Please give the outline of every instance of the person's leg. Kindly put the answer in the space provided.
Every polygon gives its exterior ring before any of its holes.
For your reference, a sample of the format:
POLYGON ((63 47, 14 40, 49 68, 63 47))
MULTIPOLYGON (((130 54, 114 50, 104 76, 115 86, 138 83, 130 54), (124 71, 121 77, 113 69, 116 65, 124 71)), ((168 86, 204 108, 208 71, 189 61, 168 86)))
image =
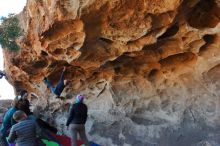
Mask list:
POLYGON ((62 92, 65 87, 64 78, 64 70, 62 73, 59 81, 55 88, 55 93, 59 96, 60 96, 62 92))
POLYGON ((70 128, 71 138, 71 142, 72 146, 77 146, 77 128, 74 124, 70 124, 70 128))
POLYGON ((59 88, 63 86, 65 86, 64 83, 64 72, 62 72, 60 78, 59 82, 58 82, 56 87, 54 88, 59 88))
POLYGON ((51 91, 53 94, 55 89, 53 86, 48 80, 47 78, 44 78, 44 82, 51 91))
POLYGON ((82 141, 84 142, 85 146, 90 146, 87 136, 86 137, 85 126, 83 125, 80 126, 79 134, 82 141))

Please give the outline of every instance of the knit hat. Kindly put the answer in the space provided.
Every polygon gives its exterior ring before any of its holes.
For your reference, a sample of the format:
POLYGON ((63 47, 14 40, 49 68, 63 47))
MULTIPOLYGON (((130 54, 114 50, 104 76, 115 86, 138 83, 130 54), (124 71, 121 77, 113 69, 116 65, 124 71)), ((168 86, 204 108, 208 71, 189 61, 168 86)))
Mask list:
POLYGON ((76 103, 79 103, 84 101, 82 100, 86 97, 80 94, 79 93, 76 97, 76 103))

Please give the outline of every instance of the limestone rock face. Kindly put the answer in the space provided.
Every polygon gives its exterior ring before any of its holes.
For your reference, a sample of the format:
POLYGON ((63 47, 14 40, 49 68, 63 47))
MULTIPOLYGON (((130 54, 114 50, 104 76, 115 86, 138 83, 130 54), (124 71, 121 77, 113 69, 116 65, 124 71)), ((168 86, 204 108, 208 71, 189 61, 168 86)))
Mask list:
POLYGON ((33 105, 33 109, 51 123, 57 125, 61 131, 68 134, 64 127, 68 109, 77 93, 84 93, 87 97, 86 103, 89 108, 89 118, 86 126, 90 139, 104 146, 207 146, 220 146, 219 134, 220 128, 220 25, 220 1, 216 0, 28 0, 25 8, 19 17, 25 35, 18 40, 21 49, 19 53, 4 52, 5 58, 5 65, 10 83, 18 90, 23 88, 36 93, 39 97, 30 98, 33 105), (61 71, 64 66, 68 66, 65 75, 68 84, 63 93, 65 100, 55 99, 43 82, 43 77, 48 76, 50 81, 54 84, 58 82, 61 71))

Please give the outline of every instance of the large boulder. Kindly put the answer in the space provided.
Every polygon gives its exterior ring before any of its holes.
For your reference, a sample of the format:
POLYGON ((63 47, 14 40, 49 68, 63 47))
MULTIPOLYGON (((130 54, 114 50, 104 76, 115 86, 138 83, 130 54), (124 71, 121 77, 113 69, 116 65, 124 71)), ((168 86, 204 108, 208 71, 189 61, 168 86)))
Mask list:
POLYGON ((220 79, 219 75, 220 71, 220 2, 216 0, 87 0, 28 0, 25 8, 19 17, 24 34, 18 41, 21 50, 15 53, 4 51, 5 59, 5 65, 9 81, 17 91, 24 88, 35 93, 39 96, 30 98, 35 110, 50 122, 58 126, 60 131, 69 134, 65 129, 65 124, 68 108, 78 93, 84 93, 87 97, 86 103, 89 108, 89 117, 86 127, 89 134, 89 138, 104 146, 184 146, 199 145, 216 146, 220 145, 219 131, 220 127, 220 79), (68 68, 65 74, 68 84, 63 93, 65 100, 56 99, 43 82, 43 78, 47 76, 52 83, 56 85, 64 65, 68 68))

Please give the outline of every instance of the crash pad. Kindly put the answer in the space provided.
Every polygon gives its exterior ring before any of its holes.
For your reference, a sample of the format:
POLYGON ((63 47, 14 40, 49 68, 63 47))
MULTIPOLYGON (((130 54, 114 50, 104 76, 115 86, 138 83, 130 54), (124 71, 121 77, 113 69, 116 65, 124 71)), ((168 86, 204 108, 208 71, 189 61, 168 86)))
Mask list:
MULTIPOLYGON (((60 146, 57 142, 51 141, 44 139, 42 139, 42 142, 47 146, 60 146)), ((9 143, 9 146, 15 146, 15 144, 13 143, 9 143)))
MULTIPOLYGON (((66 136, 57 135, 53 135, 62 146, 71 146, 71 138, 66 136)), ((77 145, 80 146, 84 146, 84 145, 83 141, 79 140, 77 140, 77 145)), ((90 146, 101 146, 93 142, 90 142, 90 146)))
POLYGON ((49 141, 45 139, 42 139, 43 143, 47 145, 45 146, 61 146, 59 144, 53 141, 49 141))
POLYGON ((52 134, 57 141, 63 146, 71 146, 71 139, 69 137, 61 135, 56 135, 52 134))
MULTIPOLYGON (((66 136, 60 135, 56 135, 52 134, 53 136, 60 144, 56 143, 58 142, 53 141, 49 141, 45 139, 42 139, 42 140, 46 145, 47 146, 61 146, 59 145, 64 146, 71 146, 71 138, 70 138, 66 136)), ((79 140, 78 139, 77 144, 79 146, 84 146, 84 145, 83 141, 79 140)), ((93 142, 90 142, 90 146, 101 146, 93 142)), ((10 146, 14 146, 16 145, 12 143, 10 144, 8 145, 10 146)))
POLYGON ((101 146, 93 142, 90 142, 90 146, 101 146))

